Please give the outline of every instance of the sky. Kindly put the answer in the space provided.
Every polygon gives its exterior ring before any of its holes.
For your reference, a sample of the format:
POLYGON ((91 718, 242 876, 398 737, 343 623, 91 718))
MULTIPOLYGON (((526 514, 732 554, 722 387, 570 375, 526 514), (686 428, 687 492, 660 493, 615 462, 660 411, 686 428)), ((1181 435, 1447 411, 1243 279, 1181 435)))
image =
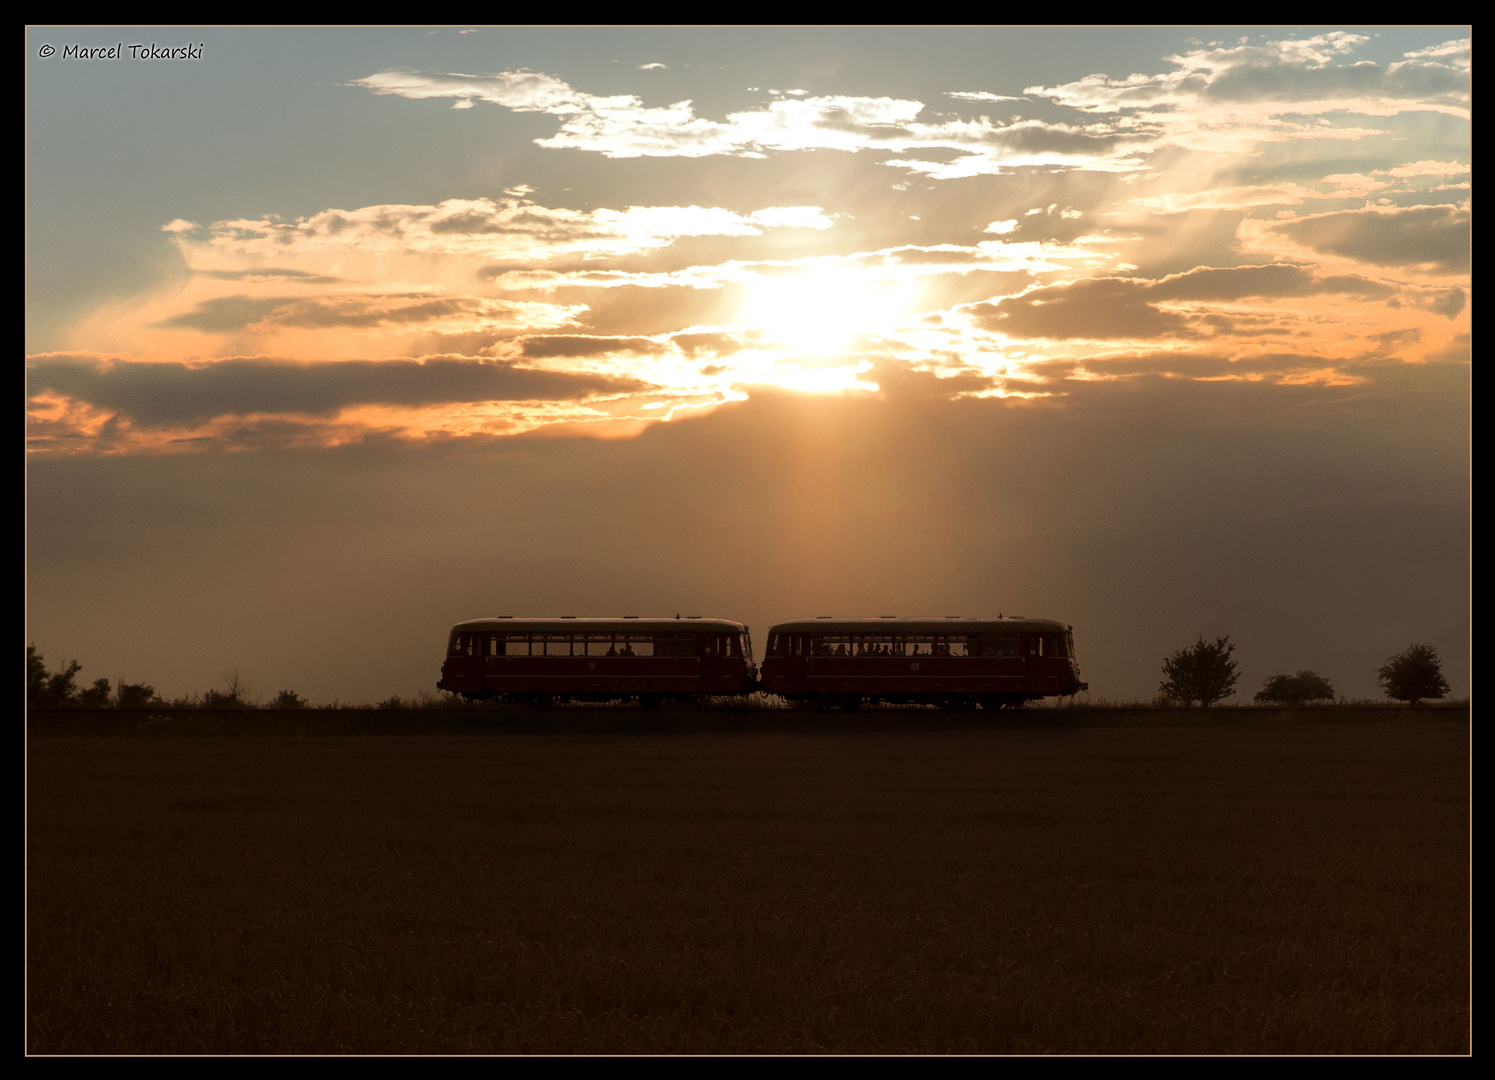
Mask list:
POLYGON ((1092 700, 1143 700, 1157 693, 1162 658, 1202 637, 1231 636, 1244 702, 1273 674, 1315 669, 1351 698, 1378 697, 1374 670, 1412 642, 1438 647, 1456 697, 1470 694, 1471 167, 1469 27, 1238 28, 28 28, 26 74, 26 635, 53 665, 76 657, 83 677, 148 682, 169 698, 215 689, 234 671, 264 700, 287 688, 321 703, 434 693, 447 628, 468 617, 687 613, 748 622, 760 653, 771 623, 817 615, 1023 615, 1069 621, 1092 700))

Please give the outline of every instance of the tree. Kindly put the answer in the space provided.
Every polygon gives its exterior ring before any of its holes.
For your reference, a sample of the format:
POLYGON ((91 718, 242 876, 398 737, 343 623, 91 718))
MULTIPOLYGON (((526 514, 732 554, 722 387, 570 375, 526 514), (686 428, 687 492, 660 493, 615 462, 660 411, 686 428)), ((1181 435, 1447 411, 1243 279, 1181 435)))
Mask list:
POLYGON ((70 705, 77 697, 79 692, 74 680, 82 666, 76 661, 72 661, 64 671, 50 674, 45 666, 43 655, 36 651, 35 645, 27 645, 27 707, 56 707, 70 705))
POLYGON ((1294 675, 1279 674, 1269 678, 1255 697, 1256 703, 1271 703, 1298 705, 1312 701, 1333 701, 1336 695, 1335 688, 1330 681, 1310 670, 1303 670, 1294 675))
POLYGON ((80 691, 79 698, 79 704, 86 708, 108 708, 112 694, 111 685, 108 678, 96 680, 90 688, 80 691))
POLYGON ((1422 699, 1442 699, 1451 689, 1441 673, 1441 660, 1433 646, 1414 644, 1389 659, 1387 663, 1377 670, 1377 681, 1388 697, 1415 705, 1422 699))
POLYGON ((1227 635, 1209 643, 1201 635, 1194 646, 1180 650, 1163 661, 1164 678, 1158 690, 1167 698, 1189 704, 1196 702, 1207 707, 1233 693, 1238 677, 1237 664, 1231 657, 1235 647, 1227 635))

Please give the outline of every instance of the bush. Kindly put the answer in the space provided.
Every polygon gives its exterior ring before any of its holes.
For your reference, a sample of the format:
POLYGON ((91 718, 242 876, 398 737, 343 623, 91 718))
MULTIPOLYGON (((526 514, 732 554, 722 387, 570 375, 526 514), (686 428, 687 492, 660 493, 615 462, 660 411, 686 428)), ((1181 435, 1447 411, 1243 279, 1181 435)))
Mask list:
POLYGON ((1294 675, 1279 674, 1269 678, 1253 699, 1258 703, 1265 704, 1270 703, 1290 705, 1298 705, 1314 701, 1333 701, 1336 695, 1335 688, 1330 681, 1310 670, 1303 670, 1294 675))
POLYGON ((201 702, 201 708, 220 709, 247 709, 257 707, 247 682, 236 669, 224 673, 221 690, 209 690, 204 693, 201 702))
POLYGON ((138 708, 147 706, 158 700, 155 687, 145 684, 131 684, 121 681, 117 706, 121 708, 138 708))
POLYGON ((1237 663, 1230 657, 1236 647, 1227 636, 1217 638, 1213 643, 1206 642, 1201 635, 1195 645, 1175 653, 1163 661, 1164 679, 1158 688, 1163 696, 1187 705, 1197 702, 1206 708, 1233 693, 1238 678, 1237 663))
POLYGON ((1450 689, 1441 672, 1441 661, 1434 647, 1427 645, 1413 645, 1389 659, 1387 663, 1377 670, 1377 681, 1388 697, 1415 705, 1422 699, 1440 699, 1446 696, 1450 689))

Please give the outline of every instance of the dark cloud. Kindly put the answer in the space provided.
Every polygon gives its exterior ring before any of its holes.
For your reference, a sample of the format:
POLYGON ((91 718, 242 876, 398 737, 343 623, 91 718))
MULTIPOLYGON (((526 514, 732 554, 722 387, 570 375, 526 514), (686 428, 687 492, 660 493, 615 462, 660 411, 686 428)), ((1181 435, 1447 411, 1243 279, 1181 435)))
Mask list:
POLYGON ((209 299, 200 303, 191 311, 157 323, 159 327, 193 329, 214 333, 235 332, 261 320, 282 306, 296 302, 296 297, 254 298, 242 295, 209 299))
POLYGON ((1026 154, 1104 156, 1127 144, 1155 138, 1157 130, 1140 131, 1100 132, 1075 128, 1067 125, 1028 121, 995 131, 988 141, 1005 150, 1026 154))
POLYGON ((1469 271, 1471 259, 1471 215, 1468 210, 1449 206, 1432 206, 1393 210, 1353 210, 1317 215, 1275 224, 1274 230, 1318 251, 1335 254, 1388 266, 1429 265, 1442 273, 1463 273, 1469 271))
POLYGON ((417 298, 403 297, 333 297, 301 300, 277 310, 266 321, 282 326, 316 329, 336 327, 371 327, 386 323, 399 324, 421 323, 462 314, 484 314, 488 308, 482 302, 472 298, 422 296, 417 298))
POLYGON ((705 355, 710 356, 731 355, 757 343, 760 333, 747 330, 734 332, 712 332, 676 334, 671 336, 671 343, 692 359, 705 355))
POLYGON ((167 328, 186 328, 221 333, 235 332, 252 326, 321 329, 336 327, 366 328, 386 324, 415 324, 466 314, 491 317, 513 309, 510 305, 466 297, 432 297, 426 294, 360 294, 309 298, 253 298, 241 295, 201 301, 192 311, 155 324, 167 328))
POLYGON ((1166 277, 1150 286, 1147 291, 1150 298, 1161 300, 1231 301, 1251 297, 1283 297, 1338 293, 1366 296, 1386 296, 1396 291, 1393 286, 1352 275, 1317 277, 1308 269, 1284 263, 1267 265, 1224 268, 1199 267, 1187 272, 1166 277))
POLYGON ((966 307, 981 328, 1022 338, 1063 339, 1096 339, 1182 337, 1197 336, 1183 316, 1154 307, 1146 301, 1145 284, 1125 279, 1089 279, 1068 284, 1033 289, 1018 296, 966 307))
POLYGON ((336 277, 288 268, 264 268, 238 271, 220 270, 200 270, 192 271, 195 275, 217 280, 247 281, 257 283, 275 281, 293 281, 299 284, 333 284, 344 280, 336 277))
MULTIPOLYGON (((1344 293, 1363 296, 1383 296, 1396 291, 1392 286, 1351 275, 1318 278, 1306 268, 1286 263, 1226 268, 1199 267, 1152 282, 1131 278, 1096 278, 1033 289, 1015 296, 965 307, 982 328, 1015 336, 1056 340, 1176 337, 1198 337, 1202 326, 1223 333, 1247 336, 1286 332, 1284 326, 1272 314, 1204 313, 1189 317, 1154 306, 1154 302, 1230 302, 1253 298, 1299 297, 1327 293, 1344 293)), ((1440 301, 1451 306, 1452 297, 1440 301)))
POLYGON ((745 289, 735 285, 716 289, 699 289, 688 287, 655 288, 624 286, 601 289, 569 288, 556 289, 551 298, 556 303, 585 303, 589 309, 579 318, 588 329, 604 335, 637 336, 668 333, 696 325, 722 325, 734 322, 746 295, 745 289))
POLYGON ((1158 300, 1202 300, 1229 301, 1251 296, 1297 296, 1316 291, 1312 272, 1286 263, 1273 265, 1225 268, 1200 267, 1188 272, 1167 277, 1149 286, 1148 295, 1158 300))
POLYGON ((639 391, 648 385, 634 380, 541 371, 516 367, 505 361, 444 357, 423 360, 361 361, 308 364, 257 358, 233 358, 200 365, 178 362, 115 362, 85 355, 50 354, 29 359, 27 370, 27 397, 51 392, 127 416, 143 428, 196 423, 219 416, 265 413, 331 415, 348 406, 367 404, 423 406, 445 403, 511 400, 573 400, 595 394, 639 391))
POLYGON ((1256 62, 1245 62, 1225 70, 1202 86, 1204 99, 1212 101, 1308 101, 1346 97, 1371 97, 1418 98, 1465 94, 1470 90, 1469 74, 1444 64, 1411 61, 1385 67, 1369 62, 1317 66, 1298 63, 1286 63, 1264 57, 1256 62))
POLYGON ((1459 334, 1444 348, 1427 354, 1424 359, 1430 363, 1469 365, 1472 360, 1472 337, 1468 334, 1459 334))
POLYGON ((1451 320, 1457 317, 1465 308, 1467 301, 1466 295, 1463 289, 1451 288, 1440 293, 1429 303, 1428 308, 1436 313, 1440 314, 1451 320))
POLYGON ((633 337, 564 335, 549 336, 533 336, 522 339, 521 355, 528 359, 540 359, 558 357, 584 357, 603 356, 617 353, 656 354, 665 351, 665 346, 649 338, 633 337))
POLYGON ((1337 293, 1367 297, 1384 297, 1393 295, 1398 291, 1396 287, 1386 283, 1351 275, 1334 275, 1317 279, 1318 292, 1337 293))

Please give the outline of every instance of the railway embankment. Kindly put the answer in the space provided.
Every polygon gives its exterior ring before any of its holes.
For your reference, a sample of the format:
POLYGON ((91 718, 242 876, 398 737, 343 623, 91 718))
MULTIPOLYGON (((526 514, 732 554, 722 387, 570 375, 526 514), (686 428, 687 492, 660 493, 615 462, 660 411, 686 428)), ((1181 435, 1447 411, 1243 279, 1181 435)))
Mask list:
POLYGON ((779 732, 936 731, 1024 728, 1074 729, 1120 727, 1277 727, 1359 724, 1467 724, 1472 716, 1469 702, 1422 704, 1345 703, 1296 707, 1218 706, 1207 708, 1161 707, 1154 704, 1078 704, 995 710, 948 710, 929 707, 789 708, 752 701, 650 709, 633 706, 560 706, 549 709, 457 703, 423 707, 219 708, 163 707, 131 709, 31 709, 25 717, 29 737, 193 735, 220 736, 418 735, 532 731, 581 733, 771 731, 779 732))

